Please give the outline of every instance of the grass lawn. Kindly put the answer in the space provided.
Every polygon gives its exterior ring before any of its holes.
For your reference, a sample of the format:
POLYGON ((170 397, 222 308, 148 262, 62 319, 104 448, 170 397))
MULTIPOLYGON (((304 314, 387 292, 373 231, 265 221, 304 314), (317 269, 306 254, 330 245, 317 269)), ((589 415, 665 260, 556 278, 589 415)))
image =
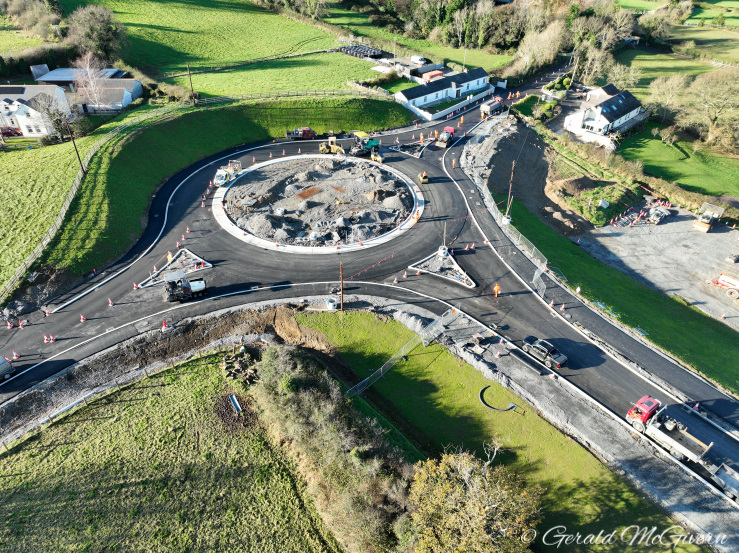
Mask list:
MULTIPOLYGON (((411 114, 396 102, 351 98, 329 98, 323 99, 300 99, 258 104, 241 104, 188 112, 175 119, 151 126, 138 133, 121 147, 115 143, 94 158, 86 178, 62 228, 41 261, 82 274, 101 267, 127 250, 142 232, 141 219, 148 207, 151 194, 164 179, 202 158, 240 144, 255 142, 274 136, 284 136, 285 129, 307 124, 318 132, 360 129, 367 131, 410 123, 411 114)), ((14 192, 20 196, 25 190, 17 185, 14 192)))
POLYGON ((700 2, 699 7, 694 8, 691 15, 687 21, 693 23, 698 23, 701 19, 705 20, 706 24, 710 24, 712 20, 720 14, 724 15, 726 26, 739 26, 739 1, 735 0, 706 0, 700 2))
MULTIPOLYGON (((0 284, 9 278, 36 246, 50 227, 57 216, 80 167, 71 142, 37 149, 35 140, 3 153, 0 157, 0 204, 7 207, 0 211, 0 226, 3 230, 0 240, 0 256, 4 261, 0 266, 0 284)), ((76 140, 82 159, 97 139, 119 123, 124 116, 107 123, 88 136, 76 140)))
POLYGON ((338 553, 341 549, 319 519, 292 462, 269 439, 261 428, 234 430, 226 427, 213 408, 233 392, 214 356, 188 362, 102 398, 0 455, 0 508, 3 512, 0 549, 7 552, 52 551, 209 551, 338 553))
POLYGON ((387 90, 391 93, 394 94, 400 91, 417 86, 419 86, 418 83, 404 79, 399 79, 391 83, 388 83, 381 85, 381 88, 387 90))
MULTIPOLYGON (((204 96, 215 96, 230 95, 278 90, 323 90, 348 89, 347 79, 360 81, 377 77, 377 72, 370 70, 374 65, 363 60, 340 53, 324 53, 293 58, 270 61, 234 69, 210 73, 194 74, 192 78, 194 89, 204 96)), ((189 81, 186 75, 167 81, 189 88, 189 81)))
MULTIPOLYGON (((163 2, 155 0, 98 0, 97 3, 110 8, 129 31, 128 46, 123 53, 123 59, 129 64, 150 72, 184 70, 187 62, 193 67, 233 64, 248 60, 283 54, 320 50, 333 47, 336 38, 323 30, 288 19, 255 5, 247 0, 200 0, 196 2, 163 2)), ((59 0, 64 12, 69 14, 80 5, 90 3, 79 0, 59 0)))
POLYGON ((43 42, 40 38, 24 31, 15 26, 11 18, 3 14, 0 14, 0 55, 7 54, 20 51, 30 47, 41 45, 43 42))
POLYGON ((539 96, 535 95, 530 95, 525 98, 519 102, 515 103, 513 107, 519 111, 523 115, 529 117, 533 117, 533 108, 540 100, 539 96))
MULTIPOLYGON (((668 77, 676 73, 693 76, 711 71, 715 68, 708 64, 697 60, 682 59, 671 55, 661 54, 634 48, 627 48, 615 54, 616 61, 624 65, 639 67, 642 71, 642 77, 636 86, 628 88, 630 92, 638 99, 643 102, 649 97, 648 85, 657 77, 668 77)), ((600 85, 607 84, 603 80, 600 85)))
MULTIPOLYGON (((357 36, 379 39, 391 42, 395 40, 398 46, 426 54, 433 57, 442 58, 462 65, 465 61, 465 55, 464 50, 434 44, 426 40, 411 39, 399 34, 390 33, 379 27, 370 24, 368 15, 357 13, 341 8, 338 2, 330 5, 327 15, 322 20, 335 25, 343 27, 353 32, 357 36)), ((512 60, 512 56, 487 53, 481 50, 468 49, 466 53, 466 67, 481 67, 488 71, 493 71, 502 67, 512 60)))
MULTIPOLYGON (((538 529, 545 530, 559 524, 567 526, 569 532, 596 533, 603 528, 607 532, 634 524, 666 528, 672 525, 665 514, 603 465, 586 450, 538 416, 523 400, 496 383, 487 380, 471 366, 459 363, 443 346, 434 344, 408 353, 408 361, 400 363, 374 385, 371 392, 383 412, 415 438, 432 454, 438 454, 448 446, 458 446, 481 453, 483 444, 498 436, 506 440, 506 451, 498 458, 529 482, 547 488, 543 498, 543 520, 538 529), (500 407, 516 402, 526 413, 522 416, 512 413, 494 414, 481 406, 478 398, 479 390, 489 385, 484 397, 488 404, 500 407)), ((367 313, 337 313, 331 314, 301 313, 296 316, 300 324, 312 327, 324 333, 359 375, 364 376, 381 365, 412 337, 413 332, 394 320, 382 321, 367 313)), ((620 542, 612 546, 568 545, 567 551, 632 551, 620 542)), ((536 551, 555 551, 557 546, 548 548, 537 539, 536 551)), ((679 551, 695 551, 696 547, 683 548, 679 551)))
POLYGON ((617 152, 627 160, 641 159, 644 163, 644 170, 649 174, 678 184, 687 190, 710 195, 719 195, 726 194, 739 197, 739 158, 731 158, 704 151, 692 152, 693 139, 681 133, 679 135, 680 139, 672 146, 663 143, 660 138, 652 136, 651 129, 655 127, 662 128, 665 127, 648 121, 644 130, 624 141, 617 152))
POLYGON ((620 7, 626 9, 631 9, 637 11, 650 11, 668 3, 668 2, 657 1, 641 0, 616 0, 616 4, 620 7))
POLYGON ((514 200, 512 211, 513 225, 546 256, 550 267, 560 268, 567 278, 570 288, 581 287, 581 294, 592 301, 600 301, 616 314, 620 322, 632 328, 641 327, 647 331, 649 340, 704 375, 735 393, 739 393, 739 366, 736 362, 739 351, 739 335, 728 326, 683 303, 678 299, 651 289, 623 273, 600 262, 543 223, 522 204, 514 200), (709 350, 712 355, 704 355, 709 350))
POLYGON ((670 39, 678 42, 694 41, 697 49, 712 58, 735 63, 739 62, 739 34, 735 32, 722 29, 716 29, 708 27, 682 26, 673 26, 670 39))

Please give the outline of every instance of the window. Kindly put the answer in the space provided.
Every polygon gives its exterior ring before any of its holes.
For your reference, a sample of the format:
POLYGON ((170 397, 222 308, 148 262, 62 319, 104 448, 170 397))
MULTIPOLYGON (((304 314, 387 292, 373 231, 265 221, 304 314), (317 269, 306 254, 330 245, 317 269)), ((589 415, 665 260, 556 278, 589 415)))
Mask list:
POLYGON ((35 128, 36 133, 41 133, 41 128, 37 126, 35 128))
POLYGON ((32 127, 28 126, 26 126, 26 133, 32 134, 33 132, 33 131, 32 127))

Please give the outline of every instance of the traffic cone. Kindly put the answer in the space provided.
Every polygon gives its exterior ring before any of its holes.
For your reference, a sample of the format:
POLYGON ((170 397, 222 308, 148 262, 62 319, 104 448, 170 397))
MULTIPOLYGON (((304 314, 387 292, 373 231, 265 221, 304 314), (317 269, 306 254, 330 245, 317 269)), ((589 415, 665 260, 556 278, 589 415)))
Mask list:
POLYGON ((496 353, 496 356, 494 357, 499 358, 501 357, 501 353, 499 349, 496 353))
POLYGON ((5 321, 7 322, 7 327, 8 329, 12 329, 13 327, 13 325, 11 321, 9 320, 5 321))
POLYGON ((86 320, 86 319, 81 313, 80 315, 80 322, 85 322, 86 320))
POLYGON ((163 324, 161 329, 162 331, 166 331, 168 328, 166 321, 167 320, 163 320, 163 324))
POLYGON ((450 251, 450 255, 452 255, 453 257, 454 253, 453 247, 450 251))
POLYGON ((550 307, 554 307, 554 302, 555 301, 551 300, 550 305, 550 307))
POLYGON ((565 309, 565 303, 563 303, 560 309, 561 311, 565 311, 566 307, 565 309))
POLYGON ((404 273, 403 278, 407 278, 408 277, 407 270, 405 270, 404 273))
POLYGON ((12 358, 14 360, 20 359, 19 358, 20 356, 18 355, 16 351, 13 351, 12 358))
POLYGON ((49 343, 49 339, 48 336, 44 334, 44 343, 49 343))
POLYGON ((339 244, 337 244, 336 247, 337 250, 341 249, 340 248, 339 244))
POLYGON ((724 313, 723 312, 720 318, 723 320, 727 319, 726 318, 726 314, 724 313))
POLYGON ((138 285, 137 285, 134 280, 133 285, 133 290, 137 290, 138 289, 138 285))
POLYGON ((274 157, 273 156, 272 152, 270 152, 269 157, 270 158, 274 157))
POLYGON ((183 241, 187 240, 186 239, 185 235, 181 233, 181 240, 183 241))
POLYGON ((55 341, 55 337, 54 339, 53 335, 49 335, 49 341, 52 343, 56 342, 55 341))
POLYGON ((210 180, 208 186, 211 187, 212 185, 212 180, 210 180))
POLYGON ((276 242, 275 245, 275 247, 279 248, 277 247, 279 247, 279 243, 276 242))
POLYGON ((179 239, 176 243, 176 245, 178 249, 182 247, 181 246, 179 239))
POLYGON ((255 156, 253 156, 253 163, 257 162, 256 161, 255 156))
POLYGON ((205 201, 201 201, 201 207, 205 207, 205 201))
POLYGON ((361 238, 359 241, 359 246, 362 247, 363 245, 361 238))
POLYGON ((298 153, 299 154, 301 154, 301 149, 299 146, 298 153))
POLYGON ((210 192, 210 188, 206 189, 206 194, 209 194, 210 192))
POLYGON ((23 329, 25 325, 24 321, 19 319, 19 328, 23 329))
POLYGON ((695 407, 694 405, 694 410, 698 411, 699 410, 700 402, 696 402, 695 407))
POLYGON ((113 301, 110 299, 112 298, 108 298, 109 307, 113 307, 114 305, 113 301))
POLYGON ((469 251, 469 244, 466 244, 465 249, 465 251, 469 251))
POLYGON ((485 246, 486 245, 489 243, 487 239, 485 239, 484 242, 485 246))
POLYGON ((421 273, 420 269, 417 269, 417 276, 420 276, 421 274, 421 273))
POLYGON ((154 273, 158 272, 156 266, 154 265, 153 267, 154 271, 153 271, 154 273))
POLYGON ((379 142, 379 145, 382 145, 382 140, 380 138, 379 142))
POLYGON ((398 282, 398 281, 397 277, 394 277, 394 284, 397 284, 398 282))
POLYGON ((50 316, 51 313, 50 312, 48 309, 45 309, 45 315, 46 317, 50 316))
POLYGON ((474 250, 475 248, 475 243, 473 242, 471 246, 471 250, 474 250))
POLYGON ((412 135, 412 140, 415 140, 415 134, 412 135))

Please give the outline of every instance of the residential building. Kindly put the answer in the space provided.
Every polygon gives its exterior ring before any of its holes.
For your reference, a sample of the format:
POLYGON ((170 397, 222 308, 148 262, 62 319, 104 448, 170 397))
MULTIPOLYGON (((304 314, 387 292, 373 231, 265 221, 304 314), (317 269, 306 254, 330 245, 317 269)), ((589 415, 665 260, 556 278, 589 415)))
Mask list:
POLYGON ((97 81, 96 91, 85 89, 79 89, 75 95, 71 97, 72 104, 79 106, 82 113, 114 112, 119 112, 133 101, 141 97, 143 90, 141 82, 131 78, 122 78, 97 81))
MULTIPOLYGON (((75 92, 75 81, 77 76, 81 70, 74 68, 59 68, 42 74, 34 79, 41 84, 50 84, 59 86, 70 92, 75 92)), ((120 79, 126 76, 127 72, 114 68, 105 68, 97 71, 97 80, 120 79)))
POLYGON ((57 109, 71 117, 71 110, 63 89, 54 85, 2 85, 0 89, 0 126, 20 129, 25 137, 36 138, 54 134, 54 130, 45 112, 47 108, 57 109))
POLYGON ((484 69, 478 68, 465 72, 452 75, 434 80, 426 84, 416 86, 397 92, 394 98, 400 103, 418 107, 441 102, 456 98, 461 99, 472 93, 481 91, 488 87, 488 74, 484 69))

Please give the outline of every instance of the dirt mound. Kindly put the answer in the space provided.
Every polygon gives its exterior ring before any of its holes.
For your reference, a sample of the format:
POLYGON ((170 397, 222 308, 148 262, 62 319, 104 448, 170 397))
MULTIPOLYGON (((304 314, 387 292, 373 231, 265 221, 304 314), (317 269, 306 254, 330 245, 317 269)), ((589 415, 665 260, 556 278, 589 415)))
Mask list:
POLYGON ((571 196, 579 196, 582 192, 596 187, 599 185, 598 181, 593 180, 587 176, 582 176, 580 177, 553 181, 551 185, 554 190, 560 190, 571 196))
POLYGON ((230 399, 230 394, 225 394, 218 399, 214 406, 214 413, 218 419, 228 431, 235 434, 241 433, 257 424, 257 415, 253 408, 253 403, 251 397, 239 394, 235 394, 238 402, 242 410, 238 415, 230 399))

